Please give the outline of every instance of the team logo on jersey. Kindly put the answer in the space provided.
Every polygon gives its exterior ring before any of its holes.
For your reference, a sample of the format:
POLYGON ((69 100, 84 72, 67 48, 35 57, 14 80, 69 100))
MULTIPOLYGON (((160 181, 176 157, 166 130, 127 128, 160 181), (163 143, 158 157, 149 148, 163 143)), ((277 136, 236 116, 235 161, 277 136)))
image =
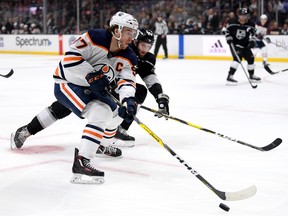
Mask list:
POLYGON ((114 80, 115 76, 115 72, 113 68, 113 67, 108 64, 101 63, 99 64, 93 65, 93 68, 98 71, 101 70, 103 70, 101 71, 105 74, 103 75, 106 75, 110 82, 114 80))
POLYGON ((246 30, 240 29, 238 29, 236 33, 236 37, 239 41, 240 40, 244 38, 245 38, 246 34, 246 30))

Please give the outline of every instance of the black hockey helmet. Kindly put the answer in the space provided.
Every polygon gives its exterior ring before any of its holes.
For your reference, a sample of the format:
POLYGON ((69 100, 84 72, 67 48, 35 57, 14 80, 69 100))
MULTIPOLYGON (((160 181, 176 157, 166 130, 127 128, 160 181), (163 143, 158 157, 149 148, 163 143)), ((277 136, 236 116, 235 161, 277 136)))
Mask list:
POLYGON ((153 45, 154 41, 154 35, 152 31, 151 30, 147 30, 143 28, 139 30, 139 34, 137 38, 137 42, 139 43, 140 41, 143 42, 148 43, 152 45, 153 45))
POLYGON ((239 11, 239 15, 248 15, 248 9, 246 8, 240 8, 239 11))

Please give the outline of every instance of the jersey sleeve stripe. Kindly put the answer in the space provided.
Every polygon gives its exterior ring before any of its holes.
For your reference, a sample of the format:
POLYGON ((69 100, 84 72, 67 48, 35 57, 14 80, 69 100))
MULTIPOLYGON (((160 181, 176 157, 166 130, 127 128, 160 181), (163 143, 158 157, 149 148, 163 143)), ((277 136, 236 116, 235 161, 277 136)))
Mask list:
POLYGON ((65 56, 70 55, 78 56, 82 56, 80 53, 68 51, 68 52, 65 53, 65 56))
POLYGON ((66 64, 65 63, 64 68, 67 68, 76 66, 84 62, 85 61, 83 58, 82 60, 72 63, 66 64))
POLYGON ((58 67, 60 70, 60 78, 64 79, 65 81, 66 79, 64 73, 62 64, 60 63, 62 62, 59 62, 59 66, 58 67))
POLYGON ((132 81, 128 80, 121 79, 123 80, 121 80, 117 82, 117 86, 128 85, 130 85, 134 87, 135 88, 136 88, 136 84, 132 81))
POLYGON ((59 77, 59 70, 57 66, 54 74, 54 75, 58 77, 59 77))
POLYGON ((65 62, 70 61, 81 60, 84 58, 80 57, 64 57, 64 60, 63 61, 65 62))

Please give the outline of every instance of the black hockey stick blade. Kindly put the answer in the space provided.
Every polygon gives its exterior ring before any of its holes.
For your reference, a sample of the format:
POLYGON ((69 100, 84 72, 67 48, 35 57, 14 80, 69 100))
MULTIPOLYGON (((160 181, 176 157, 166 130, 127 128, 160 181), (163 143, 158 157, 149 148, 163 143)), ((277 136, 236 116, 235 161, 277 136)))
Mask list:
MULTIPOLYGON (((179 118, 164 114, 162 114, 165 118, 174 120, 180 122, 180 123, 188 125, 192 127, 203 131, 209 133, 219 136, 219 137, 227 139, 233 142, 235 142, 252 148, 261 151, 269 151, 275 148, 281 144, 282 143, 282 139, 281 138, 277 138, 271 143, 266 146, 262 147, 259 147, 248 143, 228 136, 211 130, 212 129, 205 128, 199 125, 180 119, 179 118)), ((140 108, 141 108, 154 113, 158 113, 160 114, 157 110, 141 105, 140 108)))
POLYGON ((265 65, 264 67, 266 71, 272 75, 287 71, 288 71, 288 67, 287 69, 280 70, 275 72, 272 71, 268 65, 265 65))
POLYGON ((268 65, 264 65, 264 69, 269 73, 272 75, 279 73, 277 72, 273 72, 268 65))
POLYGON ((275 139, 272 143, 271 143, 268 145, 261 148, 262 151, 269 151, 275 148, 281 144, 282 143, 282 139, 280 138, 275 139))
POLYGON ((0 74, 1 77, 8 78, 13 75, 14 71, 12 68, 9 73, 5 75, 0 74))
POLYGON ((258 87, 258 85, 252 85, 251 83, 252 88, 254 88, 254 89, 258 87))

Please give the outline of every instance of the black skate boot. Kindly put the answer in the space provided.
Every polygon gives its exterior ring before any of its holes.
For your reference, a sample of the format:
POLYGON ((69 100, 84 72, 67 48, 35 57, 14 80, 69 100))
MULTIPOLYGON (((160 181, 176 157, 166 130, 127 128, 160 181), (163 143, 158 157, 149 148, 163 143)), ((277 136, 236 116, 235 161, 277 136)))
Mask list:
POLYGON ((250 76, 249 77, 251 82, 254 83, 260 83, 261 82, 261 78, 254 75, 255 74, 250 74, 250 76))
POLYGON ((119 126, 117 131, 114 137, 121 140, 126 141, 135 141, 135 138, 129 135, 128 136, 127 130, 124 129, 120 126, 119 126))
POLYGON ((238 84, 238 81, 234 79, 233 75, 229 74, 228 75, 228 76, 226 80, 227 80, 226 84, 229 85, 234 86, 238 84))
POLYGON ((96 152, 96 156, 99 157, 105 157, 116 158, 120 158, 122 157, 122 153, 121 149, 111 146, 108 146, 106 147, 102 145, 99 145, 99 146, 96 152))
POLYGON ((16 148, 20 149, 21 148, 28 137, 31 136, 31 135, 27 128, 27 125, 21 127, 16 130, 15 134, 12 133, 11 136, 10 141, 10 145, 11 149, 15 149, 16 148))
POLYGON ((79 151, 76 147, 75 152, 74 161, 72 169, 73 174, 74 174, 70 181, 71 183, 78 184, 100 184, 104 183, 104 172, 101 171, 96 169, 90 161, 90 160, 80 155, 78 155, 79 151), (92 177, 88 180, 87 178, 85 179, 83 179, 81 178, 85 176, 86 177, 92 177))

